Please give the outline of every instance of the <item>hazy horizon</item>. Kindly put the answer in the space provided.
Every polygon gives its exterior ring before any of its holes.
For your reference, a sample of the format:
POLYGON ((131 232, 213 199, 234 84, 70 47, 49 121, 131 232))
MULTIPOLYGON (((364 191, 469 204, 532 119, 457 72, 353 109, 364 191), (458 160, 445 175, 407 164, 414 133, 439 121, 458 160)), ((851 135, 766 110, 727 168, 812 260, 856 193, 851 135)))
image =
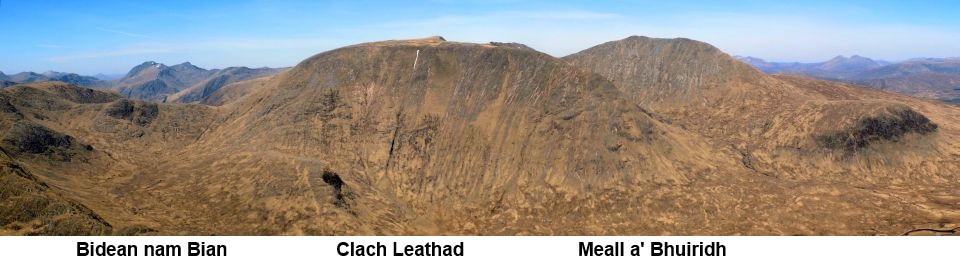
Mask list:
POLYGON ((0 2, 0 21, 10 42, 0 45, 0 71, 6 73, 58 71, 82 74, 124 74, 132 67, 146 61, 154 61, 171 65, 186 62, 208 69, 236 66, 261 67, 287 67, 320 52, 362 42, 441 35, 449 40, 482 43, 493 41, 522 43, 554 56, 565 56, 601 43, 636 35, 664 38, 684 37, 709 43, 732 55, 749 56, 777 62, 821 62, 839 55, 859 55, 879 60, 896 61, 921 57, 943 58, 960 56, 960 24, 951 17, 958 4, 947 1, 904 2, 882 1, 812 1, 800 4, 762 1, 737 1, 722 3, 711 1, 688 1, 665 3, 650 1, 625 2, 527 1, 429 1, 414 3, 370 1, 335 2, 219 1, 171 1, 146 3, 122 1, 60 2, 7 0, 0 2))

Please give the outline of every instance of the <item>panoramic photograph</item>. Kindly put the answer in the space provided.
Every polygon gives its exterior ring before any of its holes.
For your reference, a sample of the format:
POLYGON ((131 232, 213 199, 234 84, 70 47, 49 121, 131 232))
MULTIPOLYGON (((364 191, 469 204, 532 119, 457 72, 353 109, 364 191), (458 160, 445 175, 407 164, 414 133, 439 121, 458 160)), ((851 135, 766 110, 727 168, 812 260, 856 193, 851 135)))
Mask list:
POLYGON ((787 236, 960 235, 960 24, 957 4, 949 1, 303 1, 0 1, 0 5, 3 40, 0 52, 0 235, 111 236, 330 236, 384 235, 389 236, 554 236, 787 236))

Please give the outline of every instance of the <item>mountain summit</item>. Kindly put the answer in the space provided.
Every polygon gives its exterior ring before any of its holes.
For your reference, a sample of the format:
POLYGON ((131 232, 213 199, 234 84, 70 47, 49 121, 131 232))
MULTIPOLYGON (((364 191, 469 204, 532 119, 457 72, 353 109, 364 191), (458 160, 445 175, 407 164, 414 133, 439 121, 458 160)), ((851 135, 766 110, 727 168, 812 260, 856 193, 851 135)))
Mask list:
POLYGON ((674 39, 666 39, 632 36, 625 39, 605 43, 562 58, 574 65, 583 67, 609 78, 623 90, 635 96, 637 100, 647 104, 668 104, 700 102, 705 99, 722 95, 724 93, 715 93, 716 89, 726 89, 724 85, 756 81, 763 75, 747 65, 735 60, 711 45, 701 42, 682 38, 674 39))
POLYGON ((131 69, 123 78, 119 79, 113 87, 122 95, 131 98, 149 100, 163 100, 166 96, 177 92, 193 85, 208 77, 218 70, 206 70, 195 66, 187 62, 172 66, 167 66, 163 64, 152 61, 147 61, 131 69))
POLYGON ((830 60, 814 66, 813 68, 824 72, 841 73, 853 73, 865 70, 882 66, 884 65, 872 59, 863 57, 856 55, 850 57, 838 56, 830 60))

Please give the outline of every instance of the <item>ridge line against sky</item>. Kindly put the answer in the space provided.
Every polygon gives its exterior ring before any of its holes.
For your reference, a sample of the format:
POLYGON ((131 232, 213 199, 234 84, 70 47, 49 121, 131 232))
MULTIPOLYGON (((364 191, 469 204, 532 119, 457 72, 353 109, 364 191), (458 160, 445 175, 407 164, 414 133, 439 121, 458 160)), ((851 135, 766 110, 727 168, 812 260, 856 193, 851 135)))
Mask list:
POLYGON ((805 1, 798 3, 770 1, 443 1, 403 2, 389 1, 58 1, 3 0, 0 4, 0 20, 7 42, 0 44, 0 71, 9 74, 25 71, 41 72, 51 70, 89 74, 104 73, 111 74, 124 73, 131 67, 148 60, 169 63, 191 62, 205 68, 222 68, 230 66, 271 67, 291 66, 316 53, 361 42, 441 35, 449 40, 483 43, 491 41, 518 42, 558 57, 579 51, 601 43, 634 35, 669 38, 684 37, 707 42, 732 55, 754 56, 771 61, 820 62, 838 55, 856 55, 895 61, 918 57, 955 57, 960 51, 960 24, 953 11, 960 10, 960 3, 948 1, 805 1))

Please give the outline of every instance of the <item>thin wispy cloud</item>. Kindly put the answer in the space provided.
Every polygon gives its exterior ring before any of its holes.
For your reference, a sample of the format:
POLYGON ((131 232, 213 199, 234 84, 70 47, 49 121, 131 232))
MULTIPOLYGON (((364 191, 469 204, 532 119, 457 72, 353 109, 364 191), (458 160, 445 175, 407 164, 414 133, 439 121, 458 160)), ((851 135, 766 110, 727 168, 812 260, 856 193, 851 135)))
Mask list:
POLYGON ((114 57, 136 55, 158 54, 163 53, 170 53, 173 51, 160 48, 129 48, 127 49, 122 49, 110 51, 105 51, 85 53, 50 57, 48 60, 52 62, 69 62, 78 60, 107 58, 114 57))
POLYGON ((156 40, 157 38, 151 36, 135 33, 105 28, 97 28, 98 30, 106 32, 118 34, 133 37, 156 40))
POLYGON ((597 20, 610 19, 625 18, 626 16, 617 13, 599 12, 584 10, 542 10, 538 11, 509 11, 493 12, 488 14, 484 14, 474 17, 490 19, 528 19, 551 20, 597 20))
POLYGON ((619 19, 626 17, 622 15, 613 13, 607 13, 579 10, 547 10, 543 11, 500 11, 481 14, 459 15, 448 15, 416 19, 383 22, 365 25, 361 27, 374 28, 385 28, 438 27, 447 26, 453 24, 465 24, 499 22, 534 21, 589 21, 619 19))
POLYGON ((184 42, 154 42, 141 44, 130 47, 106 51, 98 51, 50 57, 47 61, 58 62, 67 62, 94 59, 105 59, 136 55, 143 55, 147 56, 159 54, 188 53, 220 53, 225 52, 248 51, 304 49, 317 52, 331 48, 345 42, 324 38, 222 38, 205 40, 184 42))
POLYGON ((340 40, 325 38, 303 37, 255 38, 235 38, 229 37, 189 42, 171 43, 164 45, 169 48, 174 48, 179 51, 203 51, 210 50, 214 51, 227 49, 240 50, 262 50, 295 49, 324 48, 331 46, 339 45, 340 40))
POLYGON ((48 44, 36 44, 35 46, 39 48, 59 49, 65 48, 66 47, 62 45, 48 44))

